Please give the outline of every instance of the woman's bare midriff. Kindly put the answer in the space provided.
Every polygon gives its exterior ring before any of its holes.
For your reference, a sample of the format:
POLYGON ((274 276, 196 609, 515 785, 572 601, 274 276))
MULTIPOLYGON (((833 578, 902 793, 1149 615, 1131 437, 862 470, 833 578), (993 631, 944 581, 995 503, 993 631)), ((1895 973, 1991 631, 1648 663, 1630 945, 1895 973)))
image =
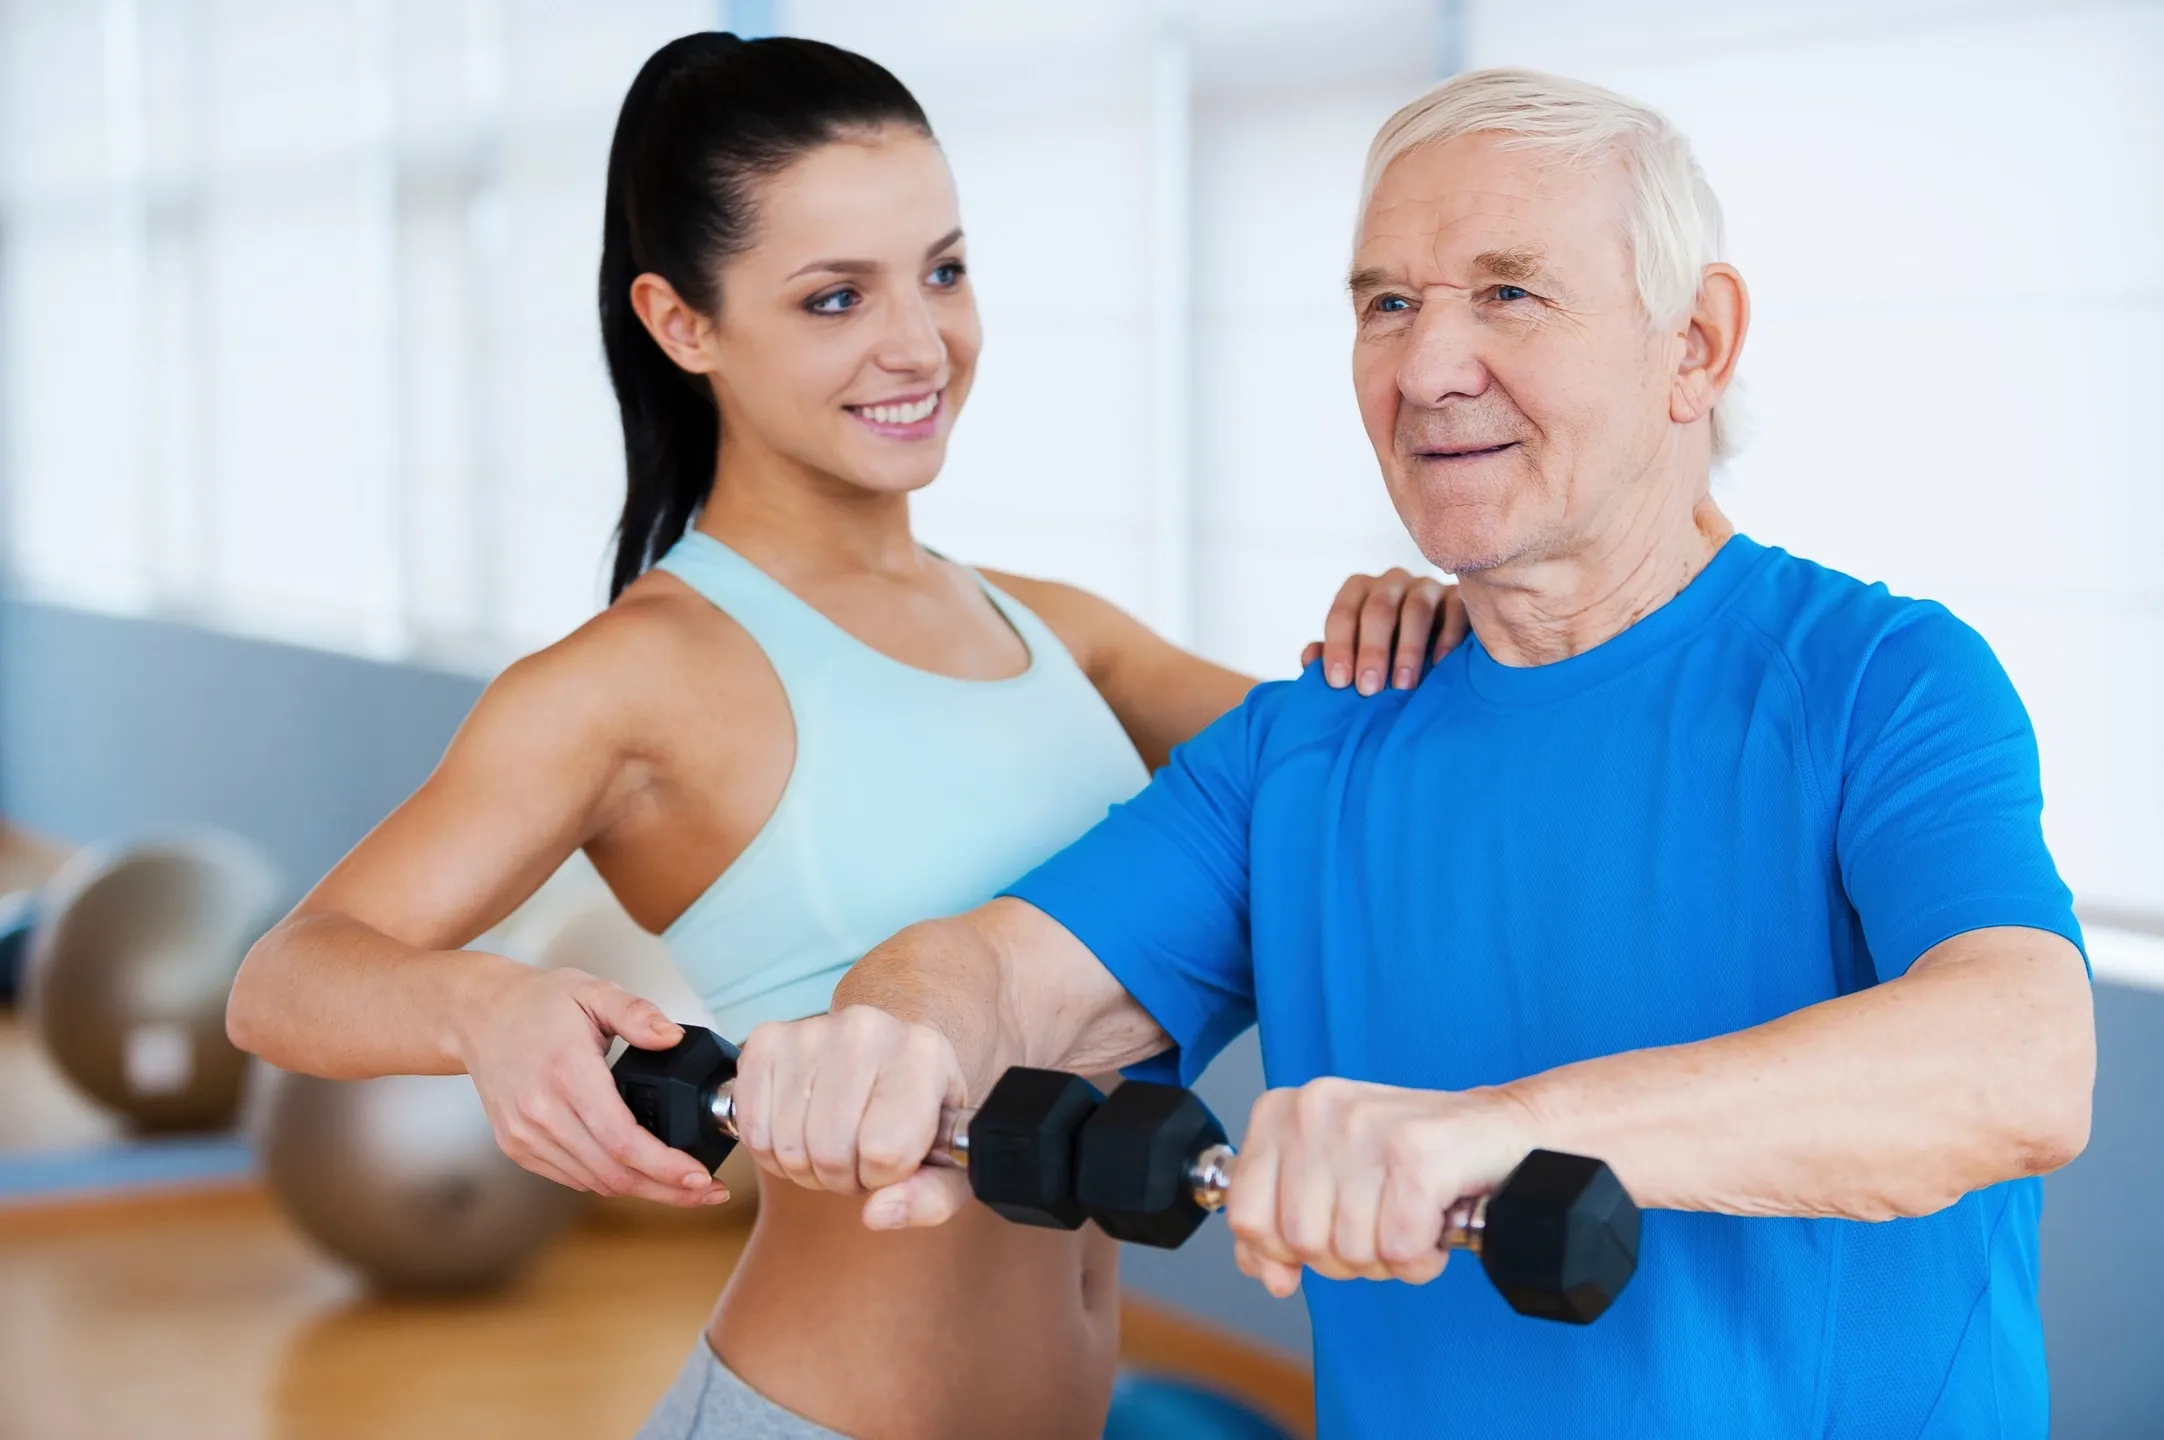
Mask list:
POLYGON ((761 1176, 761 1214, 707 1333, 715 1352, 747 1384, 787 1409, 858 1440, 968 1440, 972 1437, 1093 1440, 1102 1433, 1118 1343, 1116 1245, 1090 1226, 1076 1232, 1016 1225, 975 1204, 946 1226, 900 1232, 871 1232, 861 1224, 862 1199, 810 1191, 761 1176))

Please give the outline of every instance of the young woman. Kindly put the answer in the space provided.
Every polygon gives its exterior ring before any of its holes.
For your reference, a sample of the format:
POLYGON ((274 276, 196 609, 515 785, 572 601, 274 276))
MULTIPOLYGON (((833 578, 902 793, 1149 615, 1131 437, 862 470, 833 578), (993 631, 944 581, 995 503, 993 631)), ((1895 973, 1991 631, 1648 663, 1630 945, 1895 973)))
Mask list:
MULTIPOLYGON (((347 1078, 401 1072, 470 1072, 509 1156, 564 1185, 688 1206, 727 1198, 697 1164, 636 1129, 615 1095, 603 1059, 611 1037, 659 1048, 681 1034, 649 1004, 595 978, 462 950, 582 847, 633 918, 663 935, 725 1034, 820 1011, 851 960, 909 922, 974 905, 1084 830, 1253 683, 1177 649, 1101 600, 1063 585, 970 571, 927 551, 911 536, 908 497, 935 477, 972 380, 980 340, 951 175, 915 100, 875 63, 822 44, 704 34, 673 42, 647 62, 625 100, 610 156, 600 293, 602 332, 624 428, 629 480, 610 608, 564 640, 512 667, 489 688, 429 781, 355 849, 249 956, 231 1000, 235 1040, 282 1067, 347 1078)), ((707 1333, 649 1435, 1094 1436, 1105 1414, 1116 1341, 1114 1257, 1102 1236, 1021 1228, 986 1212, 937 1231, 872 1233, 856 1201, 775 1184, 707 1333)), ((1330 623, 1333 673, 1420 665, 1440 591, 1396 574, 1349 582, 1330 623)))

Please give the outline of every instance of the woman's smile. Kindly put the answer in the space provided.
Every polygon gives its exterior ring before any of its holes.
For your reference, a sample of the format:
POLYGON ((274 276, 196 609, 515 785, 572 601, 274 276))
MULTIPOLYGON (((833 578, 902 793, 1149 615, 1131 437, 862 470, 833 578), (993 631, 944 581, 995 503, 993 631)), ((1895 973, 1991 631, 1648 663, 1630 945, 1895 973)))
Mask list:
POLYGON ((937 433, 943 409, 944 390, 934 390, 920 395, 863 405, 847 405, 842 407, 869 429, 882 437, 903 440, 927 438, 937 433))

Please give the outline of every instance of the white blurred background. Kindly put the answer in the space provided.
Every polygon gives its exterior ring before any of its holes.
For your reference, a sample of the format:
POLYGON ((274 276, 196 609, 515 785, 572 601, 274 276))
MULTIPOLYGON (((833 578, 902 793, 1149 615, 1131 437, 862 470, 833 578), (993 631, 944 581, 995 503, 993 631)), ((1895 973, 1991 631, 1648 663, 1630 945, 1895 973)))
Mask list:
POLYGON ((0 13, 0 455, 8 580, 16 596, 483 673, 573 627, 597 605, 622 468, 592 310, 602 172, 617 101, 638 64, 660 41, 694 28, 786 29, 866 50, 917 89, 957 168, 991 348, 946 475, 920 502, 922 533, 954 554, 1091 585, 1216 658, 1266 674, 1287 674, 1344 573, 1415 559, 1386 502, 1351 404, 1342 282, 1362 150, 1383 115, 1452 67, 1523 62, 1608 83, 1663 107, 1695 138, 1759 308, 1744 363, 1749 440, 1721 494, 1747 532, 1900 591, 1942 598, 1991 639, 2037 718, 2055 854, 2090 907, 2164 915, 2164 35, 2164 5, 2043 0, 1197 0, 1193 3, 821 0, 758 4, 649 0, 3 0, 0 13))

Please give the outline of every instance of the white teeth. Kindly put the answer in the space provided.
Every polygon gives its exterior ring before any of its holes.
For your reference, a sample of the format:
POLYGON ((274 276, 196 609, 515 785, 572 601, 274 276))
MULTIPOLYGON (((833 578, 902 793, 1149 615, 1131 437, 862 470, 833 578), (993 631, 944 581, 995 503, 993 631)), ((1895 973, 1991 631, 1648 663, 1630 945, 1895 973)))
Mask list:
POLYGON ((904 405, 881 405, 857 407, 860 413, 876 423, 892 425, 913 424, 926 418, 937 408, 940 397, 939 392, 934 392, 917 401, 904 405))

